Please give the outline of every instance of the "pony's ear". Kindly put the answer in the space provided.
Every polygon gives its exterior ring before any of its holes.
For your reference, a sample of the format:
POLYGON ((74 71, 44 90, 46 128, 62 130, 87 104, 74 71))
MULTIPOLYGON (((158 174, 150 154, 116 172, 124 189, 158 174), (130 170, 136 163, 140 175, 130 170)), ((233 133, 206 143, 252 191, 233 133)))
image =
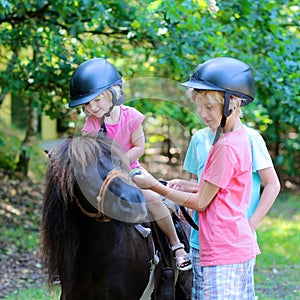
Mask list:
POLYGON ((50 158, 51 158, 51 156, 48 150, 44 150, 44 152, 45 152, 47 157, 50 158))

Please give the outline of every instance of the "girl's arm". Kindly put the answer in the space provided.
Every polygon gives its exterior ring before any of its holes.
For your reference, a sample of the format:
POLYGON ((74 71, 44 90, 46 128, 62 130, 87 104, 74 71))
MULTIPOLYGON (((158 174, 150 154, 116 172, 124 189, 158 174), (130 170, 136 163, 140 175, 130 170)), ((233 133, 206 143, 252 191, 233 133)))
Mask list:
POLYGON ((263 191, 260 197, 259 203, 253 215, 249 220, 250 227, 254 232, 258 226, 260 222, 270 209, 272 206, 280 190, 280 183, 274 167, 263 169, 258 171, 260 177, 264 186, 263 191))
POLYGON ((173 179, 169 181, 168 182, 168 187, 172 188, 173 189, 179 190, 187 192, 197 192, 199 187, 199 186, 196 181, 190 181, 179 179, 173 179))
POLYGON ((134 176, 134 182, 141 188, 148 188, 177 203, 186 207, 191 208, 198 211, 204 211, 209 205, 219 191, 219 187, 216 186, 206 181, 202 181, 197 191, 191 193, 172 189, 160 183, 149 173, 145 170, 142 170, 142 174, 134 176))
POLYGON ((135 131, 131 133, 131 144, 134 146, 127 152, 127 156, 130 163, 133 161, 138 159, 144 154, 145 150, 145 138, 143 128, 141 124, 135 131))

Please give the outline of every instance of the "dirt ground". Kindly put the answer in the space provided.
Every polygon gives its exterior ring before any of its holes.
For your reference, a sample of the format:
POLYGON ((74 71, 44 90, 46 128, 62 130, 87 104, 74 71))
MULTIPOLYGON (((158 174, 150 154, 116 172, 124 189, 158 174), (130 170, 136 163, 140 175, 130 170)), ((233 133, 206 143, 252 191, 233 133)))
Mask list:
MULTIPOLYGON (((1 229, 10 230, 10 232, 18 232, 18 228, 24 228, 26 233, 38 235, 39 229, 40 212, 43 192, 43 185, 34 183, 29 180, 20 181, 15 179, 9 179, 9 177, 0 172, 0 179, 2 187, 0 191, 0 223, 1 229)), ((3 230, 1 230, 0 241, 0 299, 15 292, 13 291, 31 287, 41 287, 46 281, 46 277, 41 264, 38 250, 26 250, 19 242, 18 236, 6 236, 3 230)), ((293 297, 293 295, 299 295, 300 291, 299 282, 299 278, 296 274, 300 274, 299 268, 287 266, 285 269, 273 270, 256 269, 256 274, 263 274, 268 276, 268 282, 263 283, 256 286, 256 291, 259 296, 258 299, 297 299, 297 296, 293 297)), ((159 162, 156 165, 152 164, 150 168, 147 162, 143 165, 158 178, 170 179, 175 177, 188 178, 186 174, 182 173, 181 168, 159 162), (154 174, 153 170, 157 170, 154 174)))
MULTIPOLYGON (((24 228, 27 234, 33 233, 38 234, 39 230, 40 211, 43 197, 43 184, 34 183, 30 180, 24 180, 12 179, 0 170, 0 181, 2 186, 0 192, 0 225, 2 230, 0 236, 0 300, 6 296, 13 294, 14 291, 24 289, 30 287, 41 287, 46 281, 46 276, 41 264, 38 250, 25 250, 22 244, 19 243, 18 233, 15 238, 11 232, 8 237, 4 231, 8 230, 17 232, 19 227, 24 228)), ((170 174, 182 175, 179 167, 174 167, 174 165, 167 165, 157 162, 157 164, 152 164, 151 172, 155 169, 158 171, 153 175, 166 179, 171 179, 170 174)), ((144 166, 148 168, 147 162, 144 166)))
POLYGON ((32 234, 38 235, 39 230, 40 208, 42 201, 42 194, 43 188, 41 184, 34 184, 29 180, 20 181, 16 179, 12 179, 0 172, 1 187, 0 194, 0 224, 1 228, 0 243, 0 299, 16 290, 34 286, 40 286, 45 280, 45 275, 42 268, 39 256, 38 250, 25 250, 21 242, 18 233, 18 228, 23 228, 28 236, 32 234))

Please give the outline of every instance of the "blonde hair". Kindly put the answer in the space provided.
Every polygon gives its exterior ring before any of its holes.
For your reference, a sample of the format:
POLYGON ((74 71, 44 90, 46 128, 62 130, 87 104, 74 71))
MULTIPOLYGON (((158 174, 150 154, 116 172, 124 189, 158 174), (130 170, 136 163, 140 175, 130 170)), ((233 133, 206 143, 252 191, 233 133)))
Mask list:
MULTIPOLYGON (((189 89, 187 93, 190 98, 192 102, 196 103, 196 104, 201 101, 205 101, 208 102, 212 104, 224 104, 225 94, 224 92, 220 91, 209 90, 205 90, 189 89)), ((241 118, 243 115, 241 108, 242 99, 236 96, 232 95, 230 97, 229 110, 234 111, 235 109, 241 118)))
MULTIPOLYGON (((123 91, 122 86, 118 84, 119 85, 115 85, 110 88, 115 91, 116 95, 116 99, 118 100, 122 97, 123 93, 123 91)), ((109 96, 109 99, 113 100, 112 99, 112 95, 111 93, 108 89, 103 92, 106 97, 109 96)))
MULTIPOLYGON (((123 91, 122 86, 118 84, 111 87, 115 92, 116 94, 116 99, 118 100, 122 97, 123 93, 123 91)), ((108 90, 110 89, 106 89, 105 91, 95 97, 93 100, 99 100, 104 96, 109 98, 112 102, 112 93, 108 90)), ((82 104, 82 109, 85 114, 89 115, 89 113, 85 108, 87 104, 82 104)))

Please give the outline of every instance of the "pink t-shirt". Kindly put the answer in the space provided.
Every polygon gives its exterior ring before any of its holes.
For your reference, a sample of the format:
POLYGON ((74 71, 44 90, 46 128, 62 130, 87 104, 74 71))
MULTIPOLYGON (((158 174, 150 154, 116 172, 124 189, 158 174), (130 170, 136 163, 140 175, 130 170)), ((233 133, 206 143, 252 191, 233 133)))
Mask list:
MULTIPOLYGON (((135 108, 123 105, 121 105, 120 108, 121 109, 119 122, 114 124, 109 124, 105 123, 106 128, 107 132, 107 136, 117 143, 125 153, 133 147, 131 140, 131 134, 144 122, 145 116, 137 110, 135 108)), ((99 119, 91 115, 87 119, 82 129, 83 132, 86 132, 97 135, 101 127, 99 119)), ((130 167, 133 169, 134 168, 140 167, 138 160, 136 160, 130 163, 130 167)))
POLYGON ((199 237, 201 246, 200 257, 201 266, 213 266, 217 265, 241 263, 253 259, 260 251, 253 233, 250 227, 247 219, 245 213, 250 201, 252 181, 252 163, 250 142, 245 128, 224 134, 219 140, 211 149, 201 179, 211 183, 219 187, 219 192, 204 212, 199 212, 199 218, 200 226, 199 237))

